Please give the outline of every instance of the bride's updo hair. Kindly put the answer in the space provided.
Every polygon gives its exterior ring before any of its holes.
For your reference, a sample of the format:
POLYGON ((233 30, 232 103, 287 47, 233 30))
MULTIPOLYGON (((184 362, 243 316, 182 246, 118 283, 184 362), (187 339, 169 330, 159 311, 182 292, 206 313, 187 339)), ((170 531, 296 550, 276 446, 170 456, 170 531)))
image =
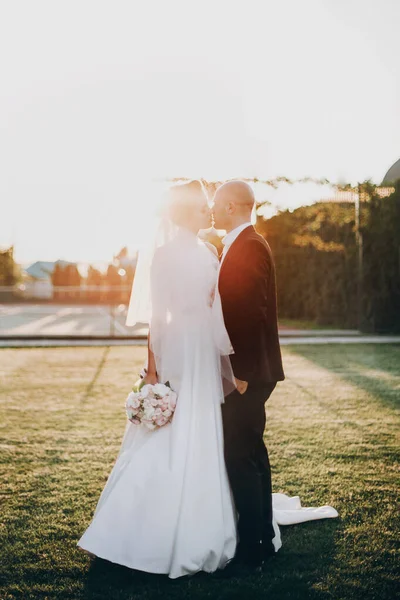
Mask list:
POLYGON ((187 222, 194 207, 196 202, 207 203, 207 196, 203 184, 198 180, 191 180, 191 181, 175 185, 170 188, 168 198, 168 215, 172 222, 178 226, 184 226, 187 222))

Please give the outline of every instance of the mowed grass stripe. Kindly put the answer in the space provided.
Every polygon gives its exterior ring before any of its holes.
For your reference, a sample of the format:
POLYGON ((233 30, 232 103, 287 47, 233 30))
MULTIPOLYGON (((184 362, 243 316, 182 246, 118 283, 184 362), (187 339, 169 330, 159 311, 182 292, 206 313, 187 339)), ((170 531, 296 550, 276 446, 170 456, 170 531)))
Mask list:
POLYGON ((1 599, 55 598, 60 599, 177 599, 190 598, 253 599, 391 599, 395 597, 398 526, 399 439, 400 347, 396 345, 303 345, 282 348, 287 378, 277 388, 266 405, 267 425, 265 434, 273 469, 273 490, 300 496, 304 506, 331 504, 339 511, 340 518, 282 528, 283 548, 261 575, 235 580, 222 580, 206 574, 170 582, 167 578, 138 573, 101 561, 93 561, 76 548, 76 542, 89 523, 99 495, 116 458, 125 426, 123 402, 145 359, 145 348, 111 347, 0 350, 1 434, 1 599))

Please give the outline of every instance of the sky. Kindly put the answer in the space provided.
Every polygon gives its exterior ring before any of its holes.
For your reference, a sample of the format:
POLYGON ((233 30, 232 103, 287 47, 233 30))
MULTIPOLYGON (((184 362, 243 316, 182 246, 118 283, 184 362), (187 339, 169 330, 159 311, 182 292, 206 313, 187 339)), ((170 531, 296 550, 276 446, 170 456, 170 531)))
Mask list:
MULTIPOLYGON (((398 42, 399 0, 136 0, 0 0, 0 247, 15 243, 15 258, 23 264, 39 260, 107 261, 126 244, 132 252, 146 238, 146 225, 154 200, 154 182, 167 177, 198 177, 221 180, 234 177, 321 177, 354 183, 370 178, 378 184, 391 164, 400 157, 400 50, 398 42)), ((284 191, 279 198, 282 209, 310 201, 309 193, 284 191)), ((257 186, 258 200, 271 200, 271 191, 264 186, 257 186)))

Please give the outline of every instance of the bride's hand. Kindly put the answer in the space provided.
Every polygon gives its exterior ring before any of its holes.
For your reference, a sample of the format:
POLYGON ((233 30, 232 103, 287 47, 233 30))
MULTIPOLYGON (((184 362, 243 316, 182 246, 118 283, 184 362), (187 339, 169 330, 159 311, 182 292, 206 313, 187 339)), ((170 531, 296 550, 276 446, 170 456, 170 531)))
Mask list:
POLYGON ((157 374, 152 372, 148 372, 144 378, 145 384, 156 385, 154 384, 158 383, 158 379, 157 374))

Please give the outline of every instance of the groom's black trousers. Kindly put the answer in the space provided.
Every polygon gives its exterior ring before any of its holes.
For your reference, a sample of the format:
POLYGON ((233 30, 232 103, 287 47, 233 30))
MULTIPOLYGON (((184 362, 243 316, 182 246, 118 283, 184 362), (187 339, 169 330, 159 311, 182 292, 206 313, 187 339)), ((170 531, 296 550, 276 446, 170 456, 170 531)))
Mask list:
POLYGON ((226 465, 236 507, 239 514, 238 527, 239 541, 242 548, 251 547, 262 542, 268 546, 275 535, 272 524, 272 494, 271 473, 268 452, 263 440, 263 435, 266 423, 265 404, 275 387, 277 383, 269 383, 260 385, 249 384, 247 391, 242 395, 236 390, 226 397, 222 409, 224 433, 224 448, 226 465))

